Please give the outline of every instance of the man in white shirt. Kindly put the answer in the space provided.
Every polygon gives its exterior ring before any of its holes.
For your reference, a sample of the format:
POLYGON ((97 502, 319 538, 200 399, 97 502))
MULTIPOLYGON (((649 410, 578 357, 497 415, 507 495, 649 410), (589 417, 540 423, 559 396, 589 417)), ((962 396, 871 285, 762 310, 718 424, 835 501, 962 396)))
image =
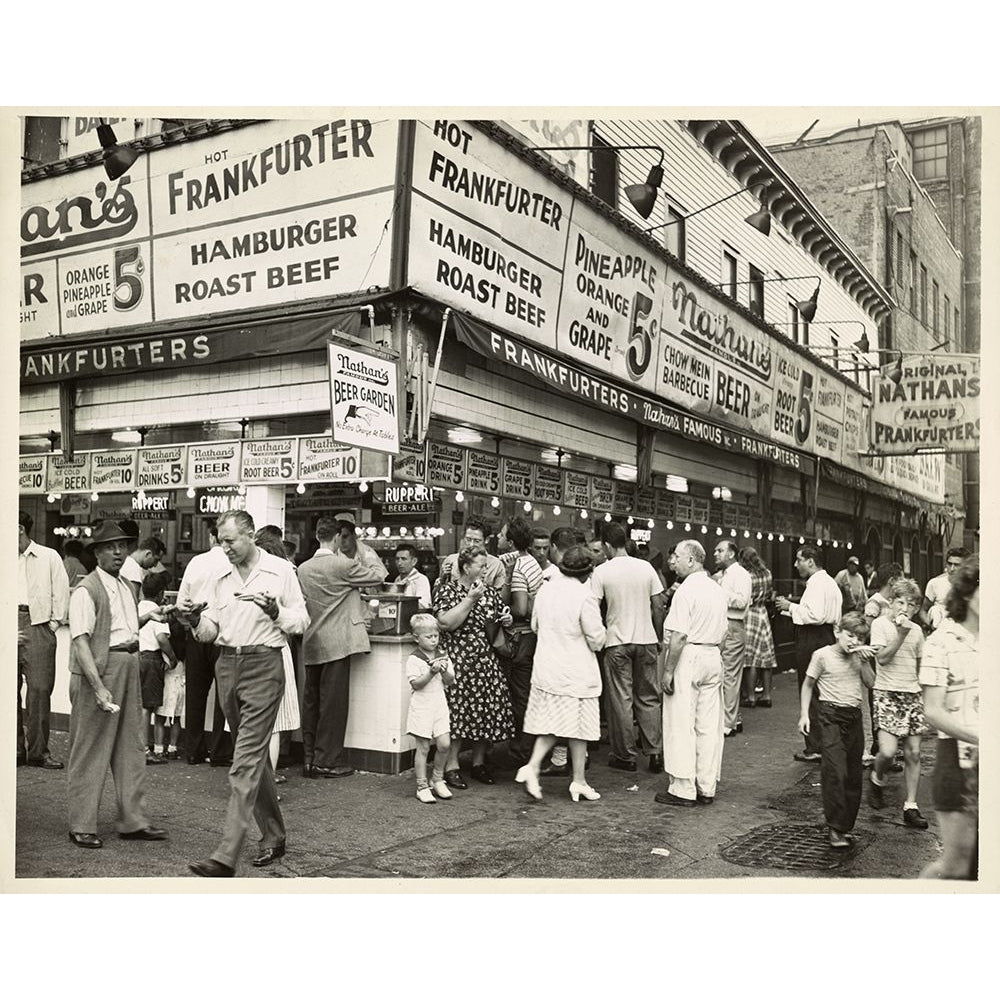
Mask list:
POLYGON ((394 553, 398 574, 395 580, 395 584, 404 586, 403 593, 408 596, 416 596, 418 600, 418 611, 430 610, 432 604, 430 584, 428 578, 417 569, 418 559, 418 549, 413 543, 403 542, 397 545, 394 553))
MULTIPOLYGON (((218 655, 218 647, 213 643, 201 643, 192 635, 188 635, 185 649, 185 753, 188 764, 195 765, 203 763, 207 754, 212 766, 230 766, 232 762, 231 735, 225 730, 225 720, 217 690, 212 698, 212 717, 211 732, 207 747, 205 734, 206 708, 215 678, 215 665, 218 655)), ((223 571, 228 568, 229 562, 218 544, 217 527, 214 523, 209 526, 210 546, 208 551, 195 555, 186 566, 178 593, 178 603, 202 602, 204 589, 223 571)))
POLYGON ((232 877, 253 815, 262 835, 260 852, 253 863, 256 868, 266 866, 285 854, 285 830, 267 750, 284 689, 283 649, 289 635, 302 634, 310 621, 292 563, 259 549, 254 542, 254 519, 243 509, 222 513, 217 523, 219 543, 229 563, 203 590, 204 609, 188 601, 178 603, 179 615, 200 642, 215 642, 220 648, 215 670, 220 700, 234 737, 233 764, 229 771, 230 795, 221 843, 209 858, 189 863, 189 868, 200 877, 232 877))
POLYGON ((932 629, 936 629, 946 617, 946 602, 955 574, 962 563, 970 554, 966 547, 951 547, 946 554, 945 572, 929 580, 926 586, 919 618, 932 629))
POLYGON ((868 598, 868 593, 865 580, 860 571, 860 562, 856 556, 850 556, 847 560, 846 567, 837 573, 834 579, 843 594, 843 614, 854 610, 863 611, 868 598))
POLYGON ((55 681, 56 630, 68 619, 69 583, 64 564, 55 550, 40 545, 30 537, 34 519, 22 510, 19 514, 17 595, 18 627, 25 640, 17 648, 17 763, 49 769, 61 769, 64 765, 50 756, 48 745, 50 726, 50 703, 55 681), (22 683, 26 684, 25 708, 22 712, 20 691, 22 683))
POLYGON ((750 574, 738 561, 738 549, 731 540, 723 540, 718 543, 714 551, 716 565, 721 571, 719 582, 727 598, 727 633, 720 650, 723 666, 724 735, 728 737, 744 730, 739 705, 746 644, 745 619, 751 598, 752 584, 750 574))
POLYGON ((664 769, 668 776, 668 788, 654 796, 658 803, 691 808, 698 802, 707 806, 713 803, 720 774, 723 749, 722 660, 719 647, 726 637, 728 625, 726 593, 704 570, 705 551, 698 541, 684 540, 676 546, 671 566, 681 582, 672 599, 663 634, 666 652, 662 659, 661 683, 663 695, 664 769))
POLYGON ((109 767, 112 773, 118 806, 117 828, 120 839, 149 841, 166 840, 166 831, 151 826, 143 802, 146 761, 145 718, 141 710, 138 631, 148 620, 165 621, 159 610, 140 616, 130 585, 120 578, 120 569, 126 555, 128 536, 111 520, 97 527, 90 542, 98 565, 72 593, 69 610, 71 642, 70 671, 70 697, 71 703, 67 784, 70 840, 81 848, 101 848, 104 844, 97 834, 99 805, 109 767))
POLYGON ((657 772, 663 769, 661 689, 658 676, 657 659, 664 617, 662 586, 656 572, 648 562, 626 555, 627 537, 623 526, 614 522, 606 526, 604 537, 611 557, 592 574, 592 587, 598 598, 607 600, 607 632, 604 661, 608 684, 609 736, 611 746, 610 767, 635 772, 637 752, 634 736, 633 711, 639 728, 641 749, 649 758, 649 770, 657 772))
POLYGON ((133 519, 125 519, 117 523, 127 540, 128 553, 118 574, 121 578, 130 584, 137 601, 141 594, 141 585, 148 570, 156 564, 158 556, 154 553, 149 538, 141 547, 139 543, 139 526, 133 519))
MULTIPOLYGON (((789 615, 796 626, 795 636, 796 671, 800 693, 813 652, 823 646, 832 645, 835 640, 833 628, 840 620, 843 600, 841 590, 823 568, 820 550, 806 544, 797 550, 795 565, 800 577, 806 580, 806 587, 798 603, 783 596, 776 596, 775 603, 781 612, 789 615)), ((821 760, 819 743, 818 696, 815 689, 810 705, 810 733, 805 735, 805 750, 793 754, 796 761, 817 762, 821 760)))

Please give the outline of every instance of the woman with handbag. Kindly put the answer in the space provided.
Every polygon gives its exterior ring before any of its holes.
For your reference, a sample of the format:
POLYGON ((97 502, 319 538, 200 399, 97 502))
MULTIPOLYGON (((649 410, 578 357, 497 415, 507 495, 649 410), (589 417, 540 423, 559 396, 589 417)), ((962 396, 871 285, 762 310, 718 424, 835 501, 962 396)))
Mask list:
POLYGON ((464 789, 468 787, 461 775, 458 756, 464 743, 473 742, 472 778, 485 784, 495 783, 486 761, 487 744, 508 740, 514 735, 515 727, 508 687, 493 647, 503 641, 503 627, 512 625, 511 613, 496 590, 485 583, 482 576, 486 565, 486 550, 480 545, 471 545, 462 549, 457 558, 458 580, 447 578, 440 582, 435 595, 434 610, 441 628, 445 651, 455 665, 455 682, 447 690, 451 729, 451 746, 445 768, 445 782, 452 788, 464 789))

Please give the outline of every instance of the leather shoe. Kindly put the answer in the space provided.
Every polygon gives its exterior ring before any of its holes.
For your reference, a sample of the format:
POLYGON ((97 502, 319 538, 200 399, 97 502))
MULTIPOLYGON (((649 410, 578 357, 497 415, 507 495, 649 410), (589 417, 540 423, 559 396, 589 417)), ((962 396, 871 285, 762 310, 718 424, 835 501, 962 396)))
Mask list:
POLYGON ((49 755, 41 758, 31 758, 27 759, 27 765, 33 767, 56 770, 64 768, 64 764, 49 757, 49 755))
POLYGON ((614 756, 610 756, 607 764, 611 768, 630 772, 634 772, 638 769, 635 760, 625 760, 614 756))
POLYGON ((313 765, 311 769, 311 777, 316 778, 335 778, 353 775, 355 772, 353 768, 344 765, 340 765, 333 767, 325 767, 313 765))
POLYGON ((126 840, 159 841, 168 839, 167 832, 162 829, 151 827, 147 827, 134 831, 119 833, 119 839, 126 840))
POLYGON ((651 773, 662 773, 664 769, 664 763, 662 754, 652 754, 649 758, 648 768, 651 773))
POLYGON ((922 815, 918 809, 914 808, 904 809, 903 816, 904 824, 919 829, 928 829, 928 821, 922 815))
POLYGON ((714 796, 706 796, 698 793, 696 797, 696 801, 700 804, 705 805, 710 805, 714 803, 714 796))
POLYGON ((189 863, 188 867, 195 874, 201 877, 234 877, 234 869, 214 859, 210 858, 189 863))
POLYGON ((94 833, 69 832, 69 839, 78 847, 98 849, 103 847, 103 841, 94 833))
POLYGON ((196 757, 198 756, 187 756, 186 761, 188 765, 198 765, 204 763, 208 758, 204 756, 196 757))
POLYGON ((492 775, 486 765, 473 765, 470 771, 471 777, 481 783, 494 786, 495 782, 492 775))
POLYGON ((214 758, 210 760, 210 767, 224 767, 228 768, 232 766, 233 761, 231 757, 227 758, 214 758))
POLYGON ((555 765, 550 762, 541 768, 540 775, 545 777, 554 776, 568 776, 570 773, 570 767, 568 763, 561 765, 555 765))
POLYGON ((801 751, 794 754, 793 755, 794 760, 801 762, 813 763, 822 761, 822 756, 820 753, 812 751, 801 751))
POLYGON ((655 794, 654 798, 658 803, 690 808, 696 805, 695 800, 690 800, 676 796, 671 793, 666 791, 655 794))
POLYGON ((456 769, 452 769, 444 771, 444 779, 446 784, 451 788, 463 790, 469 787, 462 777, 460 770, 456 769))
POLYGON ((252 865, 258 868, 265 867, 284 856, 286 852, 285 844, 281 844, 271 847, 263 848, 258 856, 252 861, 252 865))

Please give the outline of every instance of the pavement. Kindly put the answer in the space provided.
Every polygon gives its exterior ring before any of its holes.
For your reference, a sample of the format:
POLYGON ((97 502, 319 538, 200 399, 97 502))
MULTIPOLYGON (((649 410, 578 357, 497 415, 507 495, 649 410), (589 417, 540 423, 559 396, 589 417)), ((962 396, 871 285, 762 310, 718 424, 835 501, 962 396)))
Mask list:
MULTIPOLYGON (((305 779, 295 766, 283 770, 289 780, 279 787, 288 835, 287 856, 263 870, 250 867, 256 852, 256 831, 248 839, 237 876, 256 879, 731 879, 789 878, 912 879, 939 853, 938 826, 929 798, 934 739, 925 739, 919 805, 931 828, 923 832, 902 825, 902 774, 892 774, 884 809, 876 812, 863 801, 856 826, 857 845, 843 854, 821 847, 814 866, 796 870, 735 864, 721 855, 745 836, 775 824, 818 829, 823 827, 818 765, 794 762, 792 755, 800 747, 795 674, 776 675, 772 709, 743 709, 744 732, 725 741, 722 779, 714 804, 685 810, 655 803, 654 794, 665 786, 665 776, 648 773, 643 758, 635 774, 608 769, 606 745, 593 753, 588 779, 603 796, 599 802, 570 801, 567 778, 542 778, 544 800, 535 802, 516 784, 502 752, 497 753, 495 786, 483 786, 467 778, 470 788, 430 807, 417 801, 412 770, 398 776, 361 773, 339 779, 305 779)), ((152 824, 168 829, 167 842, 121 842, 113 832, 115 802, 109 775, 100 814, 101 851, 79 849, 66 836, 66 772, 17 767, 14 878, 191 878, 186 863, 210 855, 220 836, 228 794, 227 771, 207 765, 191 766, 182 761, 147 768, 146 800, 152 824)), ((66 733, 52 733, 52 753, 67 760, 66 733)))

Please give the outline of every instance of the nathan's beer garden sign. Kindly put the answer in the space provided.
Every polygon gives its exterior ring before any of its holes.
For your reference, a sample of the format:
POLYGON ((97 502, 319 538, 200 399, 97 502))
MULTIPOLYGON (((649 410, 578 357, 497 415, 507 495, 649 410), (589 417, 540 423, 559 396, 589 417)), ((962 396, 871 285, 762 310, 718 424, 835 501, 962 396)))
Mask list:
POLYGON ((961 452, 978 451, 980 446, 980 425, 979 400, 981 388, 980 359, 977 354, 943 355, 925 353, 899 357, 895 362, 882 366, 880 376, 876 381, 872 408, 871 439, 872 451, 883 454, 911 454, 921 451, 961 452))

